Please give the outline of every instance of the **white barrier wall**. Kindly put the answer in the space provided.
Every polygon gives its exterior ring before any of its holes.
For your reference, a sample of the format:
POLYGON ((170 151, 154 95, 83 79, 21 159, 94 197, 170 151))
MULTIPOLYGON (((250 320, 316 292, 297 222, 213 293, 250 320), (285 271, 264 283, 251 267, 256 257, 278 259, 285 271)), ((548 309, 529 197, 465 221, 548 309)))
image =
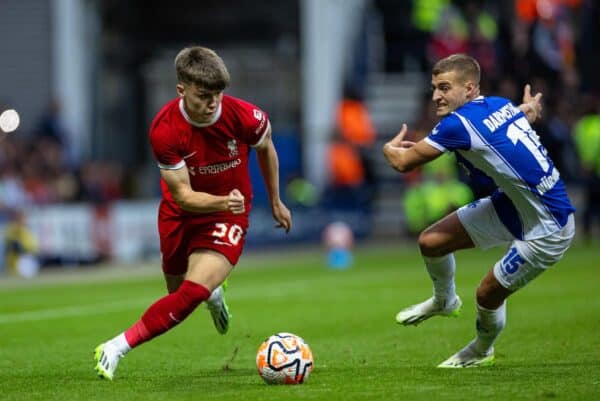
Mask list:
MULTIPOLYGON (((27 211, 27 223, 39 240, 41 256, 45 259, 55 260, 59 263, 73 264, 96 261, 101 258, 122 262, 133 262, 149 258, 157 258, 160 254, 157 221, 158 199, 145 201, 127 201, 117 202, 107 207, 96 207, 90 204, 76 204, 49 206, 27 211)), ((370 230, 371 220, 368 212, 361 210, 337 211, 315 207, 310 209, 294 209, 294 229, 288 234, 276 228, 269 209, 254 208, 250 216, 250 226, 246 240, 246 248, 288 245, 294 242, 320 242, 323 229, 332 221, 342 221, 349 225, 357 238, 364 238, 370 230)))
POLYGON ((105 208, 97 207, 87 204, 49 206, 27 211, 27 223, 39 240, 40 254, 45 257, 58 257, 62 259, 78 261, 94 260, 101 256, 105 256, 117 261, 126 262, 134 261, 146 257, 159 255, 159 244, 156 224, 158 201, 141 201, 137 202, 117 202, 105 208))

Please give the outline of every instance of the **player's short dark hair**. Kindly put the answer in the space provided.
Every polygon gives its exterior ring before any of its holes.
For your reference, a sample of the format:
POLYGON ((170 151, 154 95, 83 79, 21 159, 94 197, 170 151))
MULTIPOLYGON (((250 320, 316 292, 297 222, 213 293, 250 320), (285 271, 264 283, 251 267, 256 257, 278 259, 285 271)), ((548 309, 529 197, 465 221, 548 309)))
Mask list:
POLYGON ((478 85, 480 81, 481 71, 479 63, 473 57, 463 54, 453 54, 436 62, 432 70, 432 75, 437 75, 453 71, 457 72, 459 79, 463 82, 471 80, 478 85))
POLYGON ((218 56, 216 52, 208 48, 199 46, 193 46, 182 49, 177 55, 174 62, 178 81, 187 84, 194 84, 207 90, 216 91, 222 91, 230 84, 230 75, 222 59, 218 56))

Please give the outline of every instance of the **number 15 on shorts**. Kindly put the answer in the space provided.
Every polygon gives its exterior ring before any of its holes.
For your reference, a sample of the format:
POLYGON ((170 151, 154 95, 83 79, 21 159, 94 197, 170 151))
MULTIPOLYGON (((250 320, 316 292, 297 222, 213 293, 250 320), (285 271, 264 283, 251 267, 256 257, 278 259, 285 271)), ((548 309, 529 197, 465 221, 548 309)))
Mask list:
POLYGON ((215 223, 215 229, 212 233, 213 238, 215 236, 214 243, 220 245, 233 246, 237 246, 239 242, 243 235, 243 228, 236 224, 219 223, 215 223))

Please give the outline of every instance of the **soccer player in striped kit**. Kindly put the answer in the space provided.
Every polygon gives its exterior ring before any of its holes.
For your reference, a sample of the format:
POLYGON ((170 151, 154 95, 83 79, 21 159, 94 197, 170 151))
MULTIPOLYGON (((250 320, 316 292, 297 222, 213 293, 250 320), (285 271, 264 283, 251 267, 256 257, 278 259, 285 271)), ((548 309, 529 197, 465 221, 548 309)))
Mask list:
POLYGON ((445 152, 455 152, 459 161, 476 177, 493 180, 498 188, 492 195, 463 206, 426 229, 419 236, 418 243, 427 270, 433 282, 433 296, 425 301, 402 310, 396 316, 397 322, 404 325, 416 325, 433 316, 458 316, 462 302, 456 293, 454 280, 455 266, 454 251, 476 247, 484 249, 496 246, 508 246, 507 252, 484 276, 476 291, 477 311, 476 338, 437 367, 454 368, 489 366, 495 363, 493 345, 506 323, 506 298, 527 284, 559 260, 569 247, 574 235, 574 211, 558 171, 530 125, 541 113, 541 93, 532 97, 529 85, 525 87, 523 102, 518 108, 505 98, 481 96, 479 87, 480 71, 478 61, 466 55, 456 54, 438 61, 432 69, 432 99, 436 106, 436 114, 442 118, 426 138, 416 143, 402 140, 408 128, 404 124, 397 136, 384 145, 383 152, 390 165, 400 172, 407 172, 438 157, 445 152))

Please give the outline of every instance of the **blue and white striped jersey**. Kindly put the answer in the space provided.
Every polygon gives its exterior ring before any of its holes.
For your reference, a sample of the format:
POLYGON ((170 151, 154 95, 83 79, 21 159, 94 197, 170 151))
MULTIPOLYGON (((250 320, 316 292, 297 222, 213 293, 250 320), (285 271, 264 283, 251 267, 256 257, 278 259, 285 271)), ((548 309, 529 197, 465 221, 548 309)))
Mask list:
POLYGON ((491 197, 499 217, 513 235, 519 239, 528 240, 543 237, 560 229, 566 224, 568 216, 575 210, 569 199, 559 173, 521 110, 505 98, 481 96, 460 107, 437 123, 425 141, 443 152, 453 151, 469 162, 466 166, 480 170, 492 179, 499 188, 491 197))

